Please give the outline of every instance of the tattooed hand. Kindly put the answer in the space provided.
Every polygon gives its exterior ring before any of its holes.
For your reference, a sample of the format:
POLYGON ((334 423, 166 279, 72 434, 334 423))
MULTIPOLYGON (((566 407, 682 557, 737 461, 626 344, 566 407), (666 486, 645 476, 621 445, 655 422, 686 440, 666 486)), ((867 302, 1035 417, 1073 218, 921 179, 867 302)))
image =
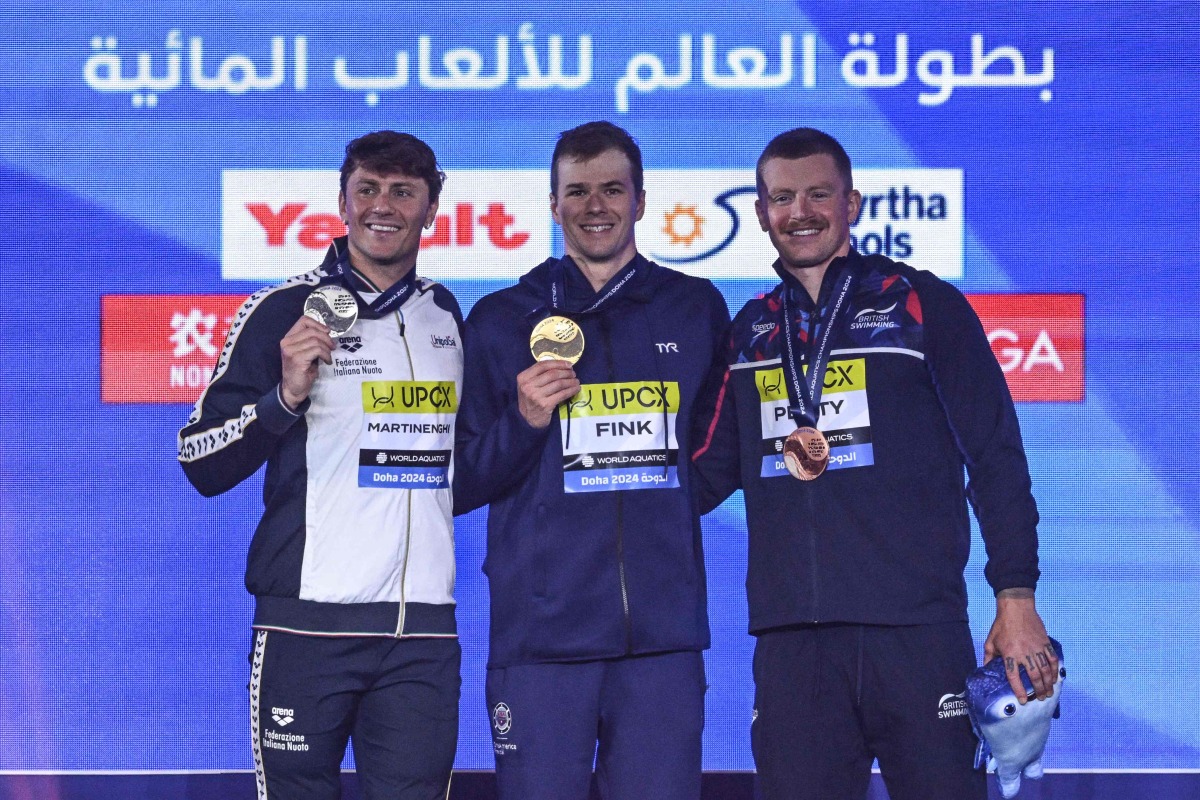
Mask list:
POLYGON ((1054 685, 1058 678, 1058 658, 1035 607, 1034 593, 1032 589, 1016 588, 1001 591, 997 596, 997 608, 996 617, 985 643, 984 663, 997 656, 1002 657, 1009 683, 1020 703, 1027 703, 1026 690, 1020 678, 1019 667, 1024 667, 1039 700, 1051 697, 1054 685))

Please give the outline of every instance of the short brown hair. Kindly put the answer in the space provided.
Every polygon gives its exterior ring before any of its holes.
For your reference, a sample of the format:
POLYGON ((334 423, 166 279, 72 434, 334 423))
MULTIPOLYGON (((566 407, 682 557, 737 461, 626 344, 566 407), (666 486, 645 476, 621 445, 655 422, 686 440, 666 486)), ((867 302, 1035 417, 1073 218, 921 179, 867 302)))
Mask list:
POLYGON ((359 167, 381 174, 399 173, 424 180, 428 185, 430 202, 437 202, 446 177, 439 167, 432 149, 423 141, 413 135, 387 130, 365 134, 347 143, 343 164, 340 171, 340 189, 345 192, 349 176, 359 167))

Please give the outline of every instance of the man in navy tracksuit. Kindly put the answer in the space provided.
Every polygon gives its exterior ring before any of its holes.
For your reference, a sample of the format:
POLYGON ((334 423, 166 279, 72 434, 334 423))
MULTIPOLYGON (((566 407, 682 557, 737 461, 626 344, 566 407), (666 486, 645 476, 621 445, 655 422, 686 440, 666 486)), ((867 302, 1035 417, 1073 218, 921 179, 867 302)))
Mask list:
POLYGON ((340 765, 351 738, 363 797, 433 800, 447 795, 457 738, 460 652, 455 625, 452 499, 454 424, 462 378, 461 313, 449 291, 414 274, 422 230, 433 222, 444 177, 429 146, 411 135, 382 130, 353 140, 346 149, 338 204, 349 235, 335 240, 321 267, 251 296, 236 316, 210 383, 179 437, 179 458, 190 481, 207 497, 229 490, 266 464, 263 514, 250 545, 245 584, 256 600, 250 691, 252 741, 259 800, 333 800, 341 796, 340 765), (306 316, 309 302, 324 296, 341 299, 342 318, 306 316), (341 323, 357 308, 357 320, 344 332, 341 323))
POLYGON ((724 301, 712 283, 657 266, 637 253, 633 228, 644 212, 641 153, 627 132, 605 121, 563 132, 552 157, 551 211, 563 230, 567 255, 538 265, 515 286, 480 299, 468 317, 464 399, 459 419, 455 500, 458 513, 490 502, 486 562, 492 603, 487 689, 500 795, 507 800, 587 798, 595 759, 597 784, 605 798, 699 798, 705 678, 701 651, 709 646, 701 531, 689 473, 694 402, 723 345, 729 320, 724 301), (535 360, 530 347, 548 343, 542 332, 558 330, 577 347, 572 330, 584 337, 579 361, 535 360))
POLYGON ((733 322, 723 385, 713 399, 694 458, 705 510, 740 488, 744 490, 749 534, 748 596, 751 631, 757 638, 754 666, 756 709, 751 742, 764 797, 861 800, 876 757, 892 800, 965 800, 987 797, 984 774, 973 769, 974 742, 963 699, 965 678, 976 665, 963 576, 970 543, 968 498, 976 511, 989 557, 985 573, 997 596, 996 619, 985 645, 985 657, 1004 656, 1010 682, 1024 702, 1017 666, 1028 669, 1039 698, 1049 697, 1058 672, 1055 656, 1033 601, 1038 571, 1035 503, 1013 402, 978 319, 959 291, 930 274, 879 256, 862 257, 850 247, 849 231, 862 199, 852 187, 850 160, 839 143, 825 134, 805 127, 776 136, 757 162, 757 217, 780 255, 774 266, 783 283, 745 306, 733 322))

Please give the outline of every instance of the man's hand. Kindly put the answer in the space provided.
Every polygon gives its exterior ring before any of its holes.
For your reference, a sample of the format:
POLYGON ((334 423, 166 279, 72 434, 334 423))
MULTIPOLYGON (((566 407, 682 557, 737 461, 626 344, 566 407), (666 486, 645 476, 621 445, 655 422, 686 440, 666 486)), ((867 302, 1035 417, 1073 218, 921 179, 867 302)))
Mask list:
POLYGON ((308 396, 317 376, 320 362, 332 365, 332 353, 336 342, 330 335, 328 327, 309 317, 302 315, 284 337, 280 344, 282 363, 281 397, 284 403, 293 410, 299 407, 308 396))
POLYGON ((522 416, 531 427, 542 429, 547 427, 558 404, 572 397, 579 392, 581 384, 569 362, 558 360, 538 361, 517 376, 518 400, 518 409, 522 416))
POLYGON ((1039 700, 1052 697, 1054 684, 1058 679, 1059 665, 1058 658, 1041 619, 1036 610, 1033 589, 1005 589, 998 593, 996 618, 985 642, 984 659, 986 664, 998 655, 1002 657, 1008 681, 1019 702, 1023 704, 1027 702, 1026 691, 1019 673, 1019 667, 1024 666, 1039 700))

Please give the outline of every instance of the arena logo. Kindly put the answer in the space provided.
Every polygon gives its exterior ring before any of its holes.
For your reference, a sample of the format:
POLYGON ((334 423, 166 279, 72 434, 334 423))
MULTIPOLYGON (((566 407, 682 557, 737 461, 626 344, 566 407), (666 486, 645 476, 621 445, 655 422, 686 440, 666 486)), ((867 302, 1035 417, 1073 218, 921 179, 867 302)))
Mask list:
MULTIPOLYGON (((480 170, 450 172, 439 201, 439 210, 430 229, 422 233, 418 273, 435 279, 462 278, 464 258, 470 260, 472 277, 515 279, 550 254, 550 218, 545 190, 549 174, 543 170, 480 170)), ((224 170, 222 184, 222 278, 233 280, 275 281, 316 268, 330 243, 347 232, 338 212, 338 171, 294 170, 224 170)))

